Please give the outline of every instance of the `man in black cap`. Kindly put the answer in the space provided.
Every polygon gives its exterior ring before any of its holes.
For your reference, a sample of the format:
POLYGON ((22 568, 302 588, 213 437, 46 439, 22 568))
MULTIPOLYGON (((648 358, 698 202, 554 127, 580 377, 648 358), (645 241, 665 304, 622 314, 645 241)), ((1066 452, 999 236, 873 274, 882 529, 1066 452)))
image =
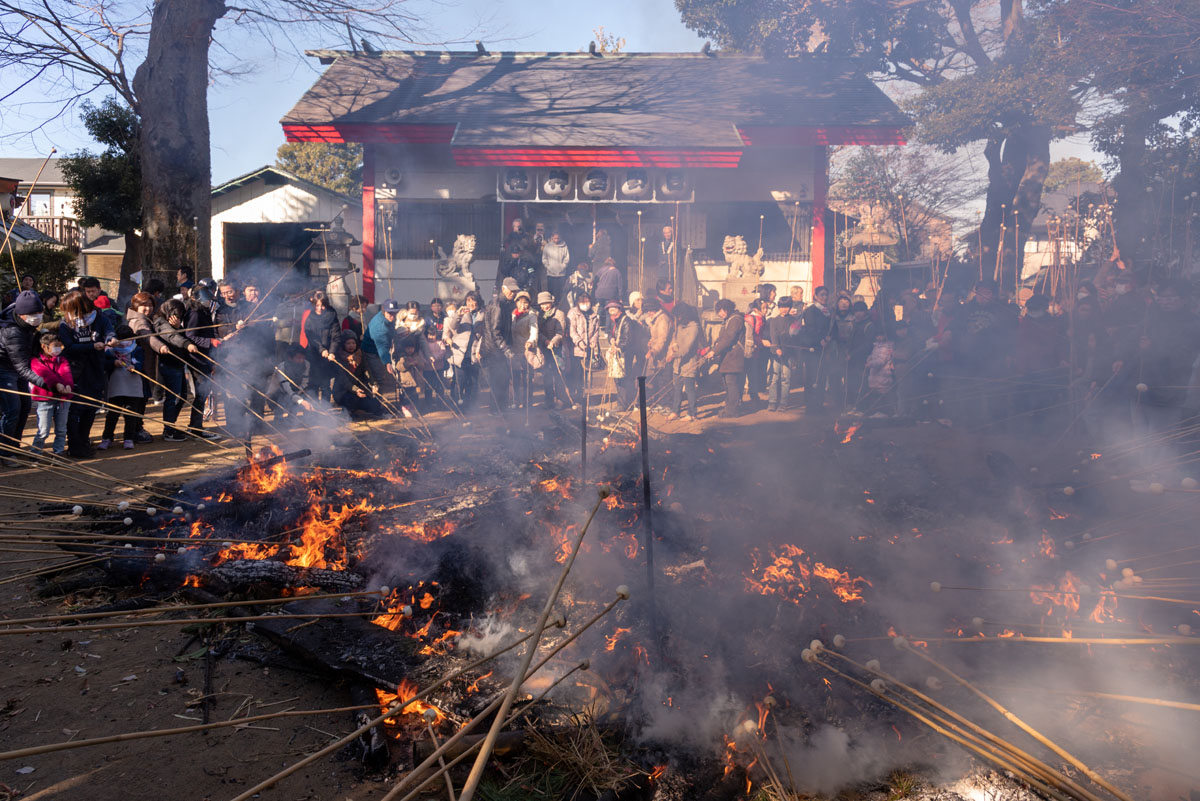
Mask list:
POLYGON ((379 388, 380 392, 387 394, 393 387, 393 369, 395 337, 395 323, 401 308, 399 303, 393 299, 386 299, 380 307, 380 312, 373 317, 367 327, 361 342, 361 348, 369 377, 379 388))
POLYGON ((484 310, 483 333, 480 348, 480 360, 485 369, 490 392, 495 402, 497 411, 502 412, 509 408, 510 401, 509 388, 512 378, 510 361, 517 356, 513 352, 511 335, 513 311, 515 307, 514 297, 521 288, 518 282, 510 276, 503 279, 498 295, 484 310))
MULTIPOLYGON (((0 389, 4 390, 0 395, 0 442, 8 446, 20 447, 21 435, 31 409, 30 384, 44 388, 47 384, 31 369, 30 361, 34 352, 34 344, 43 316, 43 304, 37 292, 26 290, 19 293, 15 302, 0 314, 0 389)), ((9 466, 13 465, 10 451, 4 462, 9 466)))

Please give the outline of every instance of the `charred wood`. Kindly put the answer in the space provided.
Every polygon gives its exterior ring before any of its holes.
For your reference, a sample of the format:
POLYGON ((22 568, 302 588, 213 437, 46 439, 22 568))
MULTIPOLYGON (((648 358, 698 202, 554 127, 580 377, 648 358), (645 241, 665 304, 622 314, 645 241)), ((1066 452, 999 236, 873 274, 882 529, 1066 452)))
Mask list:
MULTIPOLYGON (((361 735, 346 749, 353 754, 355 759, 370 769, 380 768, 388 763, 390 757, 388 740, 382 727, 373 727, 361 735)), ((349 686, 351 705, 365 705, 378 703, 375 688, 371 685, 355 682, 349 686)), ((357 729, 363 726, 374 717, 374 710, 358 710, 352 714, 352 725, 357 729)))

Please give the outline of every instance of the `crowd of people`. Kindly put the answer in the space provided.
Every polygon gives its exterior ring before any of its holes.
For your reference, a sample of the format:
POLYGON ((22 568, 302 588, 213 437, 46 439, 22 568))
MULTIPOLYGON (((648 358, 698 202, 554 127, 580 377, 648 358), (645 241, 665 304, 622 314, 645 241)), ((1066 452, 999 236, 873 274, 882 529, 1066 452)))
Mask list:
POLYGON ((1000 296, 995 282, 981 279, 963 298, 947 288, 879 294, 872 303, 818 286, 808 304, 799 285, 783 295, 766 283, 744 313, 724 298, 708 313, 677 298, 671 281, 661 278, 648 298, 635 291, 622 300, 581 262, 568 276, 564 267, 545 290, 532 292, 512 275, 504 276, 490 302, 470 291, 461 303, 434 298, 428 305, 350 298, 349 313, 340 317, 324 291, 263 292, 253 280, 195 280, 187 267, 177 273, 177 294, 166 299, 163 281, 149 281, 121 313, 92 277, 62 294, 38 290, 27 277, 0 316, 0 430, 5 460, 17 459, 28 417, 37 412, 31 449, 87 459, 117 443, 125 450, 153 440, 145 425, 148 407, 160 405, 165 441, 219 437, 205 425, 222 402, 226 433, 241 439, 290 418, 340 409, 353 417, 414 416, 443 409, 466 415, 484 408, 497 415, 534 406, 577 409, 584 396, 628 410, 636 402, 637 378, 645 376, 650 409, 668 420, 697 420, 706 390, 723 397, 718 415, 731 418, 751 409, 782 413, 802 403, 808 414, 890 416, 1036 434, 1069 418, 1099 437, 1110 424, 1148 433, 1166 431, 1199 408, 1200 326, 1187 282, 1167 280, 1150 292, 1124 271, 1102 287, 1082 282, 1066 311, 1037 292, 1020 304, 1000 296), (99 416, 103 422, 98 444, 91 437, 99 416))

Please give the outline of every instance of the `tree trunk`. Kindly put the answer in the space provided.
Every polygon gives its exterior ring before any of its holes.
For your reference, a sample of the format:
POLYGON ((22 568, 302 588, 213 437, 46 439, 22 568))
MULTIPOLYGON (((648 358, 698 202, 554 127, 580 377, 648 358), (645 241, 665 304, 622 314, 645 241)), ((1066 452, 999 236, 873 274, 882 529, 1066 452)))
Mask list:
POLYGON ((1113 221, 1117 247, 1125 264, 1134 269, 1146 263, 1148 248, 1148 205, 1146 192, 1145 159, 1150 121, 1144 114, 1131 114, 1123 128, 1118 153, 1120 170, 1112 182, 1117 198, 1113 221))
POLYGON ((1024 129, 1025 149, 1025 168, 1018 185, 1012 204, 1013 215, 1012 226, 1012 247, 1005 259, 1005 272, 1003 287, 1014 287, 1023 270, 1025 247, 1030 235, 1033 221, 1040 210, 1041 199, 1050 161, 1050 143, 1052 135, 1048 125, 1029 125, 1024 129))
POLYGON ((223 0, 155 0, 146 59, 137 69, 133 81, 142 121, 141 156, 144 227, 143 267, 171 270, 184 265, 195 267, 198 275, 210 272, 211 165, 207 102, 209 46, 215 22, 227 11, 223 0))
POLYGON ((143 269, 143 239, 132 231, 124 231, 125 250, 120 269, 117 304, 119 309, 125 309, 132 297, 140 288, 137 282, 133 280, 133 274, 143 269))

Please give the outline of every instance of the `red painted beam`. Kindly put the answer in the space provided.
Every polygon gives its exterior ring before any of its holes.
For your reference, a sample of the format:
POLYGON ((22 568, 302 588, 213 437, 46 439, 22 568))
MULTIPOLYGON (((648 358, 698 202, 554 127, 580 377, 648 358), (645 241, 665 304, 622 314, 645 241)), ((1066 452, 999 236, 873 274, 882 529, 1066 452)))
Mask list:
MULTIPOLYGON (((811 233, 812 288, 826 285, 827 275, 827 248, 825 224, 828 189, 829 152, 827 146, 819 146, 814 149, 813 180, 813 199, 811 233)), ((832 239, 828 244, 832 245, 832 239)))
POLYGON ((375 178, 375 148, 367 143, 363 149, 363 168, 362 223, 363 227, 362 242, 362 291, 368 302, 373 302, 375 293, 375 235, 376 231, 375 216, 376 211, 374 182, 375 178))

